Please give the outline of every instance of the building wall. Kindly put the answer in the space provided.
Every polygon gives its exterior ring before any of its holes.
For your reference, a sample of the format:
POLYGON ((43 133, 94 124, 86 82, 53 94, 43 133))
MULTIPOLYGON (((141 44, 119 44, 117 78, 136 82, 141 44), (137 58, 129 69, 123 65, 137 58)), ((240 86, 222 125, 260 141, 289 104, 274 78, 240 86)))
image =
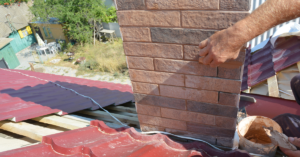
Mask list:
POLYGON ((36 43, 35 35, 31 34, 23 38, 21 38, 18 32, 14 32, 9 35, 9 38, 13 38, 14 40, 10 42, 11 45, 15 53, 19 53, 18 52, 33 44, 36 43))
MULTIPOLYGON (((40 29, 42 36, 45 41, 46 39, 48 43, 52 42, 56 42, 56 40, 63 40, 67 42, 68 42, 68 38, 65 36, 64 31, 61 24, 36 24, 36 26, 40 29), (50 30, 51 33, 49 33, 49 28, 50 30), (46 29, 46 34, 45 32, 46 29)), ((35 31, 34 29, 34 33, 35 35, 35 31)))
POLYGON ((249 13, 250 0, 183 0, 179 1, 169 0, 116 0, 117 8, 117 15, 123 38, 124 51, 126 55, 130 77, 132 84, 140 126, 142 131, 166 131, 174 134, 187 136, 205 140, 213 144, 231 147, 233 146, 233 138, 235 134, 239 101, 239 96, 241 85, 241 67, 243 64, 245 56, 245 52, 241 50, 239 58, 227 63, 231 65, 231 69, 223 65, 215 68, 199 63, 199 49, 198 44, 218 31, 229 27, 238 21, 246 17, 249 13))
POLYGON ((20 65, 20 63, 17 57, 13 48, 12 47, 11 43, 10 43, 5 46, 1 48, 0 49, 0 59, 4 58, 9 67, 9 69, 13 69, 20 65))

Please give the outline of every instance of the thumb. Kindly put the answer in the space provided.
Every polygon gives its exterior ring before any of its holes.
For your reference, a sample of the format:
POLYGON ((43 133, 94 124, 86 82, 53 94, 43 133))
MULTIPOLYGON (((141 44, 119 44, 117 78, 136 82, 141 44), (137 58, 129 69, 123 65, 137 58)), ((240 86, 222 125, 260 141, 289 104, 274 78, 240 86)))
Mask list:
POLYGON ((288 140, 289 138, 289 142, 298 147, 300 147, 300 139, 296 137, 289 137, 288 140))

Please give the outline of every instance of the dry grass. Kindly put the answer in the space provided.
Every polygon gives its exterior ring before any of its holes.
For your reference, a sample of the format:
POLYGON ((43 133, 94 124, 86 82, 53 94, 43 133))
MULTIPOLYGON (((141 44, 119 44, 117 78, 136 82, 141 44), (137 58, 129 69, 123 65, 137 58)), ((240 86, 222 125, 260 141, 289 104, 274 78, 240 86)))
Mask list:
POLYGON ((95 46, 91 44, 88 44, 84 46, 76 45, 72 47, 67 50, 64 51, 67 52, 75 52, 74 60, 71 62, 68 61, 68 56, 62 53, 61 53, 56 57, 52 59, 56 59, 60 58, 61 60, 58 64, 54 64, 50 62, 49 61, 44 64, 49 65, 55 65, 67 67, 70 67, 74 69, 78 69, 78 74, 76 75, 80 75, 91 72, 108 72, 114 75, 120 75, 124 74, 127 75, 128 71, 127 69, 126 60, 123 48, 123 43, 121 39, 119 39, 113 43, 106 43, 97 42, 95 46), (73 63, 77 59, 81 57, 85 57, 86 59, 85 64, 75 65, 73 63))

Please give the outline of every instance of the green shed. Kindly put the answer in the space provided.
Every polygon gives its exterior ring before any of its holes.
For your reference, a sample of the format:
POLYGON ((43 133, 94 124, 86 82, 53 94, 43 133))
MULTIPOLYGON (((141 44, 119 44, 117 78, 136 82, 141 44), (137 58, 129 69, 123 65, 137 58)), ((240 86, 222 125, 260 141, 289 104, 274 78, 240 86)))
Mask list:
POLYGON ((7 64, 9 69, 13 69, 20 65, 20 63, 15 53, 15 52, 10 43, 13 39, 9 38, 0 38, 0 60, 4 59, 7 64))

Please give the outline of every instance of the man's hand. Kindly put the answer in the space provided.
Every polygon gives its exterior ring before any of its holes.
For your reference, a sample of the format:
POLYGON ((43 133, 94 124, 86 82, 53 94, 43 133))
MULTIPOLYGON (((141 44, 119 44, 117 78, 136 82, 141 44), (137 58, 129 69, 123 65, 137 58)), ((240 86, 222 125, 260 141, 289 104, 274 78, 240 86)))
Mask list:
POLYGON ((227 29, 216 33, 206 40, 202 41, 199 45, 200 49, 201 49, 199 62, 214 67, 219 65, 229 59, 235 59, 238 55, 240 49, 245 43, 268 30, 273 27, 284 22, 300 17, 300 0, 267 0, 251 14, 242 20, 227 29))
POLYGON ((199 55, 200 56, 199 61, 200 62, 206 65, 210 65, 211 67, 215 67, 223 63, 229 59, 235 59, 238 57, 241 47, 242 49, 243 43, 239 42, 235 42, 235 41, 240 39, 238 39, 232 35, 235 33, 230 33, 231 30, 236 31, 231 28, 230 29, 226 29, 218 32, 213 35, 209 38, 201 42, 200 41, 199 48, 201 49, 199 55))
MULTIPOLYGON (((289 157, 300 157, 300 151, 298 150, 299 151, 294 151, 284 148, 280 147, 281 151, 289 157)), ((294 145, 298 147, 300 147, 300 138, 294 137, 289 137, 289 141, 294 145)))

